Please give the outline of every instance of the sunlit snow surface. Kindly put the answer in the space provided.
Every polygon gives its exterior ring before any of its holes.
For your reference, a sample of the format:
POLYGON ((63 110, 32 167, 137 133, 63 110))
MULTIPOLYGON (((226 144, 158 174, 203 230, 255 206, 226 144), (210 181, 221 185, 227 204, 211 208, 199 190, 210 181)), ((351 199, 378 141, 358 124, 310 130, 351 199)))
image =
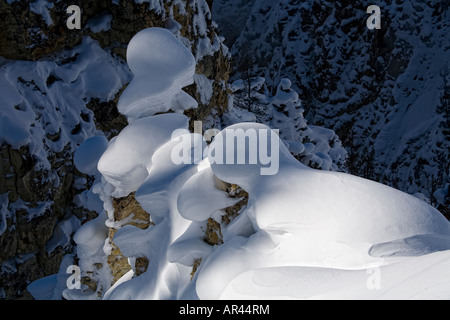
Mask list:
MULTIPOLYGON (((316 298, 331 299, 355 298, 359 299, 382 298, 450 298, 450 224, 438 211, 417 198, 380 184, 343 173, 314 170, 299 163, 282 143, 265 147, 279 154, 279 169, 276 175, 260 175, 261 161, 254 164, 217 163, 207 151, 202 162, 195 161, 195 143, 200 137, 187 132, 188 118, 176 113, 152 116, 161 104, 169 103, 177 112, 176 102, 162 97, 186 84, 192 75, 191 58, 170 33, 159 29, 146 29, 131 41, 128 50, 129 63, 135 73, 131 89, 121 97, 121 109, 129 117, 130 125, 111 141, 98 163, 98 169, 104 176, 90 190, 103 200, 106 213, 83 225, 74 237, 82 269, 86 270, 110 249, 105 241, 108 227, 116 227, 110 197, 136 192, 136 198, 150 215, 155 224, 144 230, 130 225, 118 228, 113 240, 126 257, 145 256, 150 262, 147 271, 138 277, 128 273, 114 287, 107 287, 111 279, 98 279, 106 290, 105 299, 252 299, 316 298), (222 224, 223 245, 210 246, 203 240, 207 220, 211 218, 219 222, 224 212, 219 210, 236 202, 220 189, 217 178, 228 183, 239 185, 249 193, 248 205, 242 208, 240 215, 228 225, 222 224), (188 151, 191 163, 174 164, 173 149, 188 151), (183 135, 171 135, 175 129, 180 129, 193 139, 182 139, 183 135), (147 50, 150 42, 161 44, 149 54, 147 50), (192 266, 200 259, 201 263, 191 280, 192 266), (156 74, 159 87, 149 86, 156 74), (177 67, 168 71, 160 69, 172 64, 177 67)), ((260 133, 269 127, 254 123, 233 124, 229 129, 256 129, 259 149, 263 146, 260 133)), ((96 296, 79 290, 64 289, 65 299, 88 299, 96 296)), ((223 130, 206 150, 219 149, 223 130)), ((43 281, 43 292, 48 295, 50 284, 57 280, 43 281)), ((249 146, 239 146, 249 153, 249 146)), ((240 148, 223 150, 236 152, 240 148)), ((93 167, 83 162, 83 168, 93 167)), ((54 289, 61 287, 58 281, 54 289)))
MULTIPOLYGON (((243 186, 250 195, 248 206, 244 213, 248 216, 256 232, 248 238, 236 236, 225 243, 206 260, 198 275, 196 289, 200 298, 231 298, 240 291, 233 291, 237 283, 244 281, 253 283, 254 291, 248 285, 246 293, 246 298, 257 297, 260 293, 259 286, 264 286, 263 278, 267 277, 267 286, 275 286, 273 295, 299 297, 307 295, 299 285, 297 293, 285 278, 293 275, 293 281, 307 281, 301 267, 321 267, 321 273, 327 277, 341 269, 360 270, 388 264, 391 256, 422 255, 438 250, 450 249, 450 224, 438 211, 414 197, 377 183, 342 173, 313 170, 297 162, 281 144, 280 157, 280 170, 276 176, 259 176, 253 168, 249 168, 247 176, 239 165, 211 165, 213 172, 219 179, 243 186), (285 277, 278 284, 272 280, 280 276, 285 277), (408 241, 417 235, 421 235, 420 241, 408 241)), ((347 276, 348 282, 356 278, 347 276)), ((335 286, 336 282, 330 281, 330 286, 335 286)), ((317 281, 313 275, 309 281, 317 281)), ((314 269, 304 268, 309 271, 314 269)))
MULTIPOLYGON (((450 224, 437 210, 414 197, 378 183, 341 173, 313 170, 301 164, 280 143, 280 170, 275 176, 259 176, 259 165, 209 164, 207 158, 199 165, 171 165, 170 148, 178 143, 176 139, 164 144, 152 155, 148 155, 152 168, 147 178, 137 190, 137 198, 148 211, 154 213, 155 225, 145 230, 131 226, 121 227, 113 240, 127 257, 146 255, 151 262, 146 273, 125 282, 107 293, 109 299, 224 299, 347 298, 449 298, 450 289, 449 273, 450 259, 450 224), (207 219, 220 217, 219 209, 232 204, 232 199, 215 187, 214 175, 224 181, 242 186, 250 194, 248 205, 232 223, 222 229, 224 244, 210 247, 203 241, 204 223, 207 219), (203 260, 192 281, 189 275, 190 269, 198 257, 203 260), (373 288, 370 280, 378 276, 373 288)), ((262 128, 260 124, 246 123, 231 128, 262 128)))

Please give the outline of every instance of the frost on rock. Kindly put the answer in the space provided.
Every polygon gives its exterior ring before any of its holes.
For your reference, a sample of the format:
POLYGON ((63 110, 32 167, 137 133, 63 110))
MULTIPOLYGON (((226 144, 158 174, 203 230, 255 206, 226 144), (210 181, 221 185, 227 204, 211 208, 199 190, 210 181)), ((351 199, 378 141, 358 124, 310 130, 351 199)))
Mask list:
POLYGON ((193 83, 196 63, 194 58, 190 51, 168 30, 159 28, 148 28, 135 35, 128 45, 127 54, 127 63, 135 76, 120 98, 118 105, 119 111, 131 119, 135 119, 156 114, 162 112, 166 112, 170 109, 175 112, 197 107, 197 102, 181 89, 193 83))

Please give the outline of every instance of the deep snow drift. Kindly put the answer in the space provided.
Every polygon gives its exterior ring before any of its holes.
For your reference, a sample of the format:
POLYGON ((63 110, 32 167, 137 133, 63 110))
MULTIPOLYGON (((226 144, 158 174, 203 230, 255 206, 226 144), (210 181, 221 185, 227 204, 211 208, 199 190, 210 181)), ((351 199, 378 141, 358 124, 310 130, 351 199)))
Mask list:
MULTIPOLYGON (((131 123, 109 145, 101 157, 90 157, 92 164, 76 161, 89 171, 96 164, 101 175, 89 192, 103 200, 105 209, 98 218, 83 225, 74 237, 82 272, 90 271, 92 263, 105 262, 110 249, 106 226, 118 229, 113 240, 127 258, 145 256, 149 261, 148 269, 137 277, 130 271, 112 286, 105 267, 97 279, 104 291, 99 296, 84 286, 80 289, 64 289, 62 295, 67 299, 169 299, 348 298, 450 298, 450 223, 435 209, 419 199, 378 183, 342 173, 311 169, 302 164, 292 155, 278 136, 266 136, 272 131, 270 127, 252 122, 235 124, 218 132, 209 146, 201 135, 188 133, 188 117, 175 113, 153 116, 154 110, 163 104, 175 111, 183 111, 175 100, 158 101, 162 93, 171 95, 193 75, 188 51, 183 50, 170 33, 159 29, 147 29, 135 37, 128 47, 130 63, 145 61, 131 85, 136 95, 124 95, 121 104, 131 123), (144 230, 131 225, 122 226, 114 217, 111 197, 125 195, 136 191, 136 199, 151 216, 154 224, 144 230), (223 220, 224 209, 239 200, 228 195, 223 186, 227 184, 239 186, 249 193, 248 203, 240 209, 239 215, 227 225, 223 220), (206 223, 210 218, 220 224, 223 243, 211 246, 204 241, 206 223), (166 73, 159 64, 160 54, 173 59, 181 59, 188 64, 166 73), (263 176, 260 169, 267 166, 267 156, 276 154, 278 171, 263 176), (153 51, 162 50, 155 57, 137 49, 149 46, 149 42, 162 44, 153 51), (146 90, 155 76, 163 86, 146 90), (230 139, 229 132, 233 132, 243 138, 230 139), (178 156, 188 161, 178 162, 178 156), (198 269, 191 275, 195 263, 198 269), (197 150, 202 150, 200 160, 197 150)), ((30 288, 37 298, 45 298, 61 291, 64 271, 63 267, 60 274, 34 283, 30 288)))

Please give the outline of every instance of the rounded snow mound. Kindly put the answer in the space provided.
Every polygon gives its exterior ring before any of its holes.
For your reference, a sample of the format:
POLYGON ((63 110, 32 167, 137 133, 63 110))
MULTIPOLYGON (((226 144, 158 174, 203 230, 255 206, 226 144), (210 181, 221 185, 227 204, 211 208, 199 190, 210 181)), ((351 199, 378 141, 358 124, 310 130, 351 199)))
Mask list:
POLYGON ((170 31, 160 28, 149 28, 141 31, 132 38, 127 49, 127 61, 134 78, 122 94, 118 103, 118 110, 131 119, 135 119, 168 111, 170 109, 174 111, 182 111, 189 108, 195 108, 197 104, 194 99, 184 92, 182 88, 193 83, 196 63, 193 55, 170 31))
POLYGON ((245 123, 234 125, 222 131, 210 146, 216 152, 210 154, 209 159, 214 175, 227 183, 241 185, 249 194, 248 206, 245 211, 256 232, 248 238, 236 237, 229 240, 204 261, 197 278, 196 291, 200 299, 218 299, 232 280, 247 271, 290 266, 308 266, 354 270, 383 265, 385 257, 400 256, 419 256, 433 252, 450 249, 450 223, 435 209, 417 198, 384 185, 348 174, 311 169, 296 161, 283 144, 275 139, 269 140, 264 136, 271 129, 260 124, 245 123), (278 161, 278 171, 272 175, 262 175, 260 169, 265 167, 268 162, 263 160, 270 155, 272 161, 278 161), (240 150, 248 162, 226 161, 217 161, 217 149, 228 154, 232 151, 235 158, 223 156, 225 160, 237 160, 236 155, 240 150), (246 132, 247 140, 234 139, 235 145, 223 141, 234 141, 229 130, 246 132), (257 152, 256 161, 251 163, 252 152, 257 152), (262 150, 271 150, 266 155, 262 150))
POLYGON ((450 236, 450 224, 436 209, 413 196, 379 183, 344 173, 311 169, 297 161, 268 126, 255 123, 241 123, 229 127, 218 134, 209 148, 216 151, 209 154, 209 161, 215 176, 228 183, 241 185, 250 195, 249 205, 255 205, 252 211, 259 228, 277 232, 303 235, 307 233, 318 238, 327 237, 335 241, 350 243, 362 242, 374 244, 425 234, 442 234, 450 236), (264 175, 261 169, 270 165, 279 169, 274 174, 264 175), (217 150, 224 150, 223 161, 217 161, 217 150), (272 132, 271 139, 267 138, 268 132, 272 132), (231 151, 234 157, 228 157, 231 151), (240 153, 244 157, 239 161, 240 153))
POLYGON ((98 163, 98 169, 103 176, 115 189, 113 196, 119 197, 128 195, 129 193, 137 190, 147 177, 152 165, 152 156, 157 149, 166 142, 171 140, 173 132, 178 129, 188 129, 188 118, 180 114, 163 114, 137 120, 125 128, 118 136, 111 140, 108 147, 101 157, 98 163))
POLYGON ((108 146, 108 140, 103 136, 95 136, 88 139, 81 144, 77 149, 74 155, 74 163, 77 169, 81 172, 87 174, 93 175, 98 172, 97 168, 97 164, 102 155, 108 146))

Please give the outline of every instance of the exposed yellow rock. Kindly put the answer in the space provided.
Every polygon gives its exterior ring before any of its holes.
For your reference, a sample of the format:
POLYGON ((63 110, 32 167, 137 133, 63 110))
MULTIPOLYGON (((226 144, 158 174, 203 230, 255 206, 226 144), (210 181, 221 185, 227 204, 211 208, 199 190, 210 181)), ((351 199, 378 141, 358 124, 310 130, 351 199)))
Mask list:
POLYGON ((134 269, 133 267, 136 276, 138 276, 142 274, 147 270, 149 263, 149 261, 147 257, 137 257, 134 264, 134 269))
POLYGON ((114 199, 113 198, 114 216, 115 221, 121 221, 128 217, 132 216, 132 221, 127 224, 133 225, 142 229, 145 229, 154 224, 151 220, 149 215, 141 206, 135 197, 135 193, 132 193, 127 196, 122 198, 114 199))
MULTIPOLYGON (((116 198, 112 199, 114 211, 113 215, 116 222, 128 220, 124 225, 132 225, 142 229, 145 229, 154 224, 151 220, 150 214, 143 209, 135 197, 135 193, 132 193, 127 196, 122 198, 116 198)), ((137 276, 145 272, 148 266, 148 259, 144 257, 137 257, 134 268, 130 264, 127 257, 123 255, 119 248, 114 243, 113 238, 117 230, 113 228, 110 228, 108 237, 111 244, 111 252, 107 259, 108 264, 111 270, 113 280, 113 284, 129 271, 134 269, 137 276)))
POLYGON ((191 276, 191 280, 192 280, 196 272, 202 261, 202 259, 200 258, 196 259, 195 258, 194 264, 192 270, 190 274, 191 276))
POLYGON ((209 218, 207 222, 205 233, 205 242, 209 244, 210 245, 218 245, 223 244, 223 238, 220 225, 218 222, 211 218, 209 218))
MULTIPOLYGON (((220 245, 224 244, 222 232, 222 227, 227 225, 233 221, 240 213, 243 208, 248 204, 248 193, 239 186, 234 184, 229 184, 220 180, 215 176, 215 187, 220 190, 227 192, 228 196, 234 198, 243 198, 232 206, 228 207, 224 209, 225 213, 222 217, 221 223, 218 222, 211 218, 209 218, 206 224, 205 234, 204 241, 210 245, 220 245)), ((195 259, 193 267, 191 274, 191 280, 201 263, 202 259, 195 259)))

